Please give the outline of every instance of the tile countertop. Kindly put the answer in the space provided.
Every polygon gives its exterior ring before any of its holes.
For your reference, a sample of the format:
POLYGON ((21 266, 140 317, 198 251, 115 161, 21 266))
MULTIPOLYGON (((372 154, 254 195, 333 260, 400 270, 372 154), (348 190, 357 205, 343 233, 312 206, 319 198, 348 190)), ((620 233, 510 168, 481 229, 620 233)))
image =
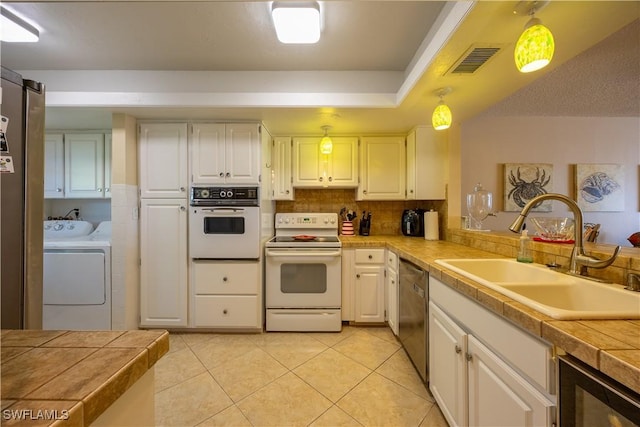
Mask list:
POLYGON ((359 248, 386 247, 392 250, 402 257, 429 271, 430 275, 476 301, 491 311, 508 319, 531 333, 544 339, 635 391, 640 393, 640 320, 585 320, 567 321, 555 320, 478 283, 434 263, 435 259, 452 258, 505 258, 496 254, 445 241, 427 241, 421 238, 398 236, 340 236, 344 249, 359 248))
POLYGON ((154 365, 169 350, 169 334, 165 331, 53 331, 31 330, 2 330, 0 336, 1 382, 2 415, 3 424, 38 425, 56 425, 55 420, 6 420, 7 411, 24 411, 34 417, 40 411, 49 411, 66 420, 61 423, 70 426, 85 426, 92 423, 154 365))

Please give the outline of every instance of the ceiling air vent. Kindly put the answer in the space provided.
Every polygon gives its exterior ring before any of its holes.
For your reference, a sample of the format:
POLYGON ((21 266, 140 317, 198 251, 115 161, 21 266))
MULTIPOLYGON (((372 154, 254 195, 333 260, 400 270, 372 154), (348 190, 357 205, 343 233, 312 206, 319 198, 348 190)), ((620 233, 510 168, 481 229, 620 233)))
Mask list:
POLYGON ((478 69, 493 57, 502 48, 494 46, 473 46, 462 55, 462 56, 450 69, 446 74, 459 74, 457 75, 471 74, 475 73, 478 69))

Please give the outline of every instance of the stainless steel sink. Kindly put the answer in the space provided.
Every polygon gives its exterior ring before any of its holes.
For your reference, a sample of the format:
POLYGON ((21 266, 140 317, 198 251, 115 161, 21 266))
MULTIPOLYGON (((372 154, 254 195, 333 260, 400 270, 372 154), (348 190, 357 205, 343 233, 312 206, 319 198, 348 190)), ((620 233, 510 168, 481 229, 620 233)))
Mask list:
POLYGON ((510 298, 553 318, 566 320, 579 319, 640 319, 640 293, 624 290, 622 285, 603 284, 554 271, 542 265, 521 263, 511 259, 436 259, 436 263, 501 293, 510 298))

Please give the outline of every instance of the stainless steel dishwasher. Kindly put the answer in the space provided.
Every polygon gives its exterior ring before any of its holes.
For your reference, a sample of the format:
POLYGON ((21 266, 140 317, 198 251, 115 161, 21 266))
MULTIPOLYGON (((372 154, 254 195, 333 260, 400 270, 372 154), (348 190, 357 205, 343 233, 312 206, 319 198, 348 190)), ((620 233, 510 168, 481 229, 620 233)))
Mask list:
POLYGON ((419 267, 406 260, 401 258, 399 270, 399 337, 404 348, 425 383, 428 381, 428 318, 427 314, 428 300, 428 274, 419 267))

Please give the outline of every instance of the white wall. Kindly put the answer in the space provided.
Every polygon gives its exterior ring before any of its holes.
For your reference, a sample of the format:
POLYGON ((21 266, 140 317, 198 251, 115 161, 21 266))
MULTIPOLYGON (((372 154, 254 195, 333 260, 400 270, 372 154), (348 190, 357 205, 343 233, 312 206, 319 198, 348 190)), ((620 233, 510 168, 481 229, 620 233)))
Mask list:
MULTIPOLYGON (((561 193, 575 198, 574 165, 580 163, 615 163, 624 165, 625 212, 586 212, 584 216, 585 222, 601 223, 601 232, 597 242, 631 246, 627 239, 631 234, 640 230, 640 185, 639 180, 640 158, 640 117, 517 117, 481 115, 461 125, 461 192, 462 214, 466 214, 466 194, 472 192, 475 184, 480 181, 485 188, 494 193, 494 210, 501 211, 504 207, 504 163, 552 163, 554 172, 552 192, 561 193)), ((506 230, 518 213, 513 212, 500 212, 497 217, 486 219, 485 225, 494 230, 506 230)), ((553 211, 545 216, 572 216, 564 204, 553 202, 553 211)))

